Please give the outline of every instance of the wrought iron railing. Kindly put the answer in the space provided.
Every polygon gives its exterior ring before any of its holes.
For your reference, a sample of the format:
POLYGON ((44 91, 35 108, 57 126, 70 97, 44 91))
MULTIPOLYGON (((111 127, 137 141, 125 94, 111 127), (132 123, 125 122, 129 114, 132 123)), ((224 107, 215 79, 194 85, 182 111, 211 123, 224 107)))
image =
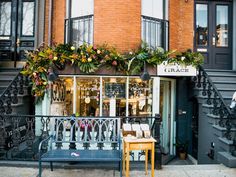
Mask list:
POLYGON ((195 77, 194 78, 194 82, 196 83, 196 87, 201 88, 202 88, 202 94, 203 96, 207 96, 207 101, 205 102, 209 105, 213 105, 212 114, 219 117, 218 125, 226 128, 226 131, 224 135, 228 140, 231 140, 232 138, 232 128, 236 125, 234 125, 232 120, 234 119, 235 115, 230 109, 228 105, 225 103, 224 99, 221 94, 216 87, 207 73, 202 66, 199 66, 199 72, 197 76, 195 77))
POLYGON ((1 96, 0 97, 0 114, 11 114, 12 112, 12 104, 17 104, 18 102, 18 94, 23 95, 24 93, 24 86, 29 86, 29 81, 27 76, 24 76, 19 72, 17 75, 3 92, 1 96))
POLYGON ((169 46, 168 42, 169 34, 169 21, 165 20, 142 15, 141 17, 142 23, 142 39, 145 43, 149 44, 147 45, 154 48, 159 47, 161 47, 165 49, 166 50, 168 50, 169 46))
MULTIPOLYGON (((32 115, 0 115, 0 159, 7 160, 38 160, 38 150, 39 142, 43 139, 45 139, 51 135, 55 134, 56 131, 60 131, 62 133, 56 133, 62 137, 57 137, 62 140, 62 142, 58 141, 55 146, 61 148, 64 141, 69 141, 66 138, 66 134, 71 132, 72 127, 77 127, 77 133, 74 138, 76 138, 69 145, 70 148, 76 148, 81 146, 74 144, 79 140, 82 144, 82 148, 86 149, 90 148, 90 144, 91 140, 97 144, 96 147, 100 149, 107 148, 106 145, 107 141, 112 142, 110 148, 117 148, 117 139, 113 137, 117 137, 117 127, 122 126, 122 122, 131 121, 138 123, 150 122, 152 135, 157 140, 156 147, 156 164, 157 168, 161 168, 160 134, 160 116, 150 117, 124 117, 120 118, 121 125, 114 126, 117 117, 74 117, 56 116, 32 115), (104 123, 100 125, 99 121, 104 123), (109 140, 107 138, 113 138, 109 140), (142 122, 138 121, 142 120, 142 122)), ((47 149, 48 144, 45 144, 43 148, 47 149)))

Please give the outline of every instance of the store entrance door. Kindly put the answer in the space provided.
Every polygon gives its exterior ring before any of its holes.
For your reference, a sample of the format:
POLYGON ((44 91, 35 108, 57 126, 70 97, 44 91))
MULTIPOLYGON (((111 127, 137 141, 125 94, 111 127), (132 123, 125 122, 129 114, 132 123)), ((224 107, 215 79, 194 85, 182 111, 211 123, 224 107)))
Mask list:
POLYGON ((175 142, 175 96, 175 80, 173 79, 161 78, 160 83, 160 113, 162 118, 161 129, 161 137, 162 153, 167 156, 166 157, 168 160, 171 156, 175 155, 175 150, 174 146, 175 142))

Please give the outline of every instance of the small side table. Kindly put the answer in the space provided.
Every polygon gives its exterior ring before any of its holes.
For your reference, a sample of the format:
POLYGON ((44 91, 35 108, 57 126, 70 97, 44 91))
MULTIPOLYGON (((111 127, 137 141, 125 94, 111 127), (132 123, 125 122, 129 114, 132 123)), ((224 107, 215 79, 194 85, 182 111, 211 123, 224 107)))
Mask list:
POLYGON ((148 158, 148 150, 152 151, 151 152, 151 176, 154 177, 154 158, 155 144, 156 140, 153 138, 152 137, 150 138, 134 139, 130 137, 124 137, 123 140, 123 173, 125 170, 125 176, 128 177, 129 177, 129 161, 130 157, 129 156, 129 152, 133 150, 144 150, 145 152, 145 173, 147 176, 148 158))

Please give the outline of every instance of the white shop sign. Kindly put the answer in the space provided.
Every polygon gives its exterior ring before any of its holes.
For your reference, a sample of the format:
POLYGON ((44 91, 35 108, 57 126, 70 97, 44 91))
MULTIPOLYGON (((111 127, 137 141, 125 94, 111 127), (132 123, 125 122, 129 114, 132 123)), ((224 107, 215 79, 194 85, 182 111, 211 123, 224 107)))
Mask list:
POLYGON ((197 72, 196 68, 191 65, 188 66, 175 64, 169 64, 163 63, 157 66, 157 75, 160 76, 196 76, 197 72))

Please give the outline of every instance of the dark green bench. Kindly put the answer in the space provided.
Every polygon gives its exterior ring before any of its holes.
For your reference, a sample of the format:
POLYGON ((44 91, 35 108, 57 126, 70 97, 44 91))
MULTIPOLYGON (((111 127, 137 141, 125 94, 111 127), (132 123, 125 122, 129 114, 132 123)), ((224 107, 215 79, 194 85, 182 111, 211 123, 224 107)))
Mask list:
POLYGON ((41 177, 42 173, 42 162, 49 162, 50 164, 51 171, 53 171, 53 162, 113 162, 117 162, 120 172, 120 176, 122 176, 122 155, 120 135, 120 118, 93 118, 89 117, 85 118, 73 117, 59 117, 55 118, 51 118, 50 122, 53 129, 50 136, 40 142, 39 147, 39 177, 41 177))

